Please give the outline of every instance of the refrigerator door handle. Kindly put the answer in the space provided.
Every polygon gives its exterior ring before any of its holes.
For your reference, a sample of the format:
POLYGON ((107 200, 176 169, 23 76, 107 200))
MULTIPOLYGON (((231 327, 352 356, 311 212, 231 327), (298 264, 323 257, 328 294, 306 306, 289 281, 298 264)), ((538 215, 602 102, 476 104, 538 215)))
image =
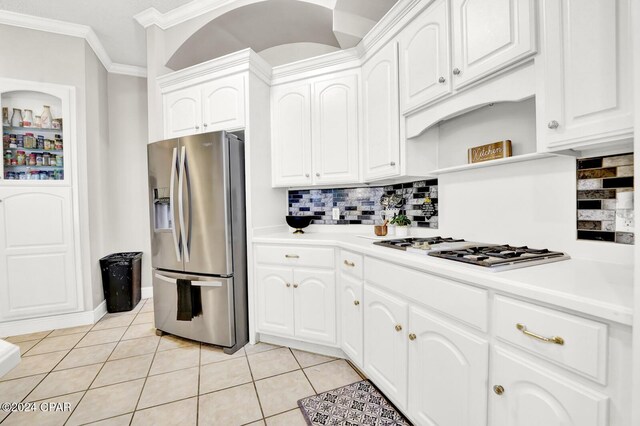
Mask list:
POLYGON ((178 200, 179 208, 179 216, 181 232, 182 242, 183 240, 184 256, 185 262, 190 262, 190 257, 188 243, 187 239, 186 234, 184 207, 184 184, 185 174, 186 152, 186 147, 182 145, 181 150, 180 160, 179 183, 178 182, 179 190, 178 200))
MULTIPOLYGON (((206 287, 222 287, 223 283, 220 281, 209 280, 207 281, 194 281, 196 280, 190 282, 193 286, 206 287)), ((178 279, 169 277, 156 273, 155 277, 161 280, 169 283, 176 284, 178 279)))
POLYGON ((175 200, 174 193, 176 172, 177 166, 177 148, 173 148, 172 160, 171 164, 170 183, 170 196, 169 205, 170 215, 172 222, 172 234, 177 261, 181 263, 181 253, 178 236, 176 231, 175 216, 174 212, 175 200))

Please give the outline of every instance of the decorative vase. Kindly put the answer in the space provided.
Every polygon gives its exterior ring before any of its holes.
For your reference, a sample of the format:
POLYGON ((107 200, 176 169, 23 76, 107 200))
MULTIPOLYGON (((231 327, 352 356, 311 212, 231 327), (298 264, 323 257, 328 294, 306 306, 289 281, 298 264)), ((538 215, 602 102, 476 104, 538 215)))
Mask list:
POLYGON ((395 229, 396 236, 401 237, 407 237, 409 233, 409 227, 407 226, 396 226, 396 231, 395 229))
POLYGON ((3 126, 10 126, 9 116, 7 107, 3 107, 2 110, 2 115, 3 119, 2 120, 3 126))
POLYGON ((52 117, 50 109, 50 106, 44 105, 43 107, 44 109, 40 116, 41 118, 41 127, 47 129, 53 128, 52 127, 52 117))
POLYGON ((24 110, 23 123, 23 127, 32 127, 33 125, 33 115, 32 110, 26 109, 24 110))
POLYGON ((23 119, 22 112, 19 108, 14 108, 13 111, 11 119, 11 126, 16 127, 22 127, 23 119))
POLYGON ((392 236, 396 235, 396 225, 394 224, 388 224, 387 226, 388 230, 387 235, 392 236))

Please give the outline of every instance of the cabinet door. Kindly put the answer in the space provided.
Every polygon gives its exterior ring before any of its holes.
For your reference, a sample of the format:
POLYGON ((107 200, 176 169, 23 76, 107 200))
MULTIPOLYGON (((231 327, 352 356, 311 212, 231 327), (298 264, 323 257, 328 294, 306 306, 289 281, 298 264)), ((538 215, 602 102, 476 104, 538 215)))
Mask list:
POLYGON ((334 271, 294 269, 295 337, 319 343, 336 343, 336 320, 335 275, 334 271))
POLYGON ((408 412, 419 424, 445 426, 477 426, 486 425, 487 411, 488 341, 467 332, 418 308, 411 308, 408 331, 416 336, 409 344, 409 401, 408 412))
POLYGON ((273 177, 272 182, 274 186, 286 186, 307 185, 312 183, 311 170, 311 106, 310 85, 304 85, 295 87, 277 87, 272 90, 272 169, 273 177))
POLYGON ((363 298, 363 285, 362 281, 345 273, 340 273, 339 301, 340 309, 341 348, 355 364, 362 367, 363 359, 363 306, 362 302, 363 298))
POLYGON ((452 0, 453 42, 453 82, 455 87, 460 87, 475 81, 535 53, 536 47, 535 26, 535 0, 452 0))
POLYGON ((556 374, 550 373, 528 361, 500 348, 495 348, 492 354, 492 370, 490 386, 502 386, 503 392, 500 396, 493 390, 490 397, 490 424, 494 426, 532 426, 536 425, 555 426, 608 426, 608 398, 596 392, 556 374))
POLYGON ((0 320, 14 320, 77 311, 81 306, 78 296, 78 284, 76 280, 76 267, 71 188, 66 187, 33 189, 25 187, 20 188, 0 188, 0 320))
POLYGON ((165 138, 171 138, 194 134, 201 131, 202 110, 201 89, 199 86, 195 86, 165 94, 163 97, 164 113, 165 133, 165 138))
POLYGON ((358 182, 358 150, 358 79, 357 74, 343 77, 318 82, 314 84, 314 98, 312 112, 313 178, 314 184, 351 183, 358 182))
POLYGON ((262 267, 256 267, 257 303, 258 331, 272 333, 287 336, 294 336, 293 294, 293 273, 291 268, 277 267, 262 267))
POLYGON ((407 398, 407 349, 408 343, 406 329, 408 321, 408 306, 406 302, 381 290, 366 285, 364 293, 364 371, 379 388, 401 409, 406 408, 407 398))
POLYGON ((401 107, 404 112, 426 104, 451 92, 450 61, 449 0, 438 0, 403 30, 399 44, 400 56, 401 107))
POLYGON ((243 74, 220 79, 203 85, 202 90, 203 114, 203 131, 232 130, 244 128, 245 124, 245 87, 243 74))
POLYGON ((544 22, 542 35, 543 57, 542 79, 539 86, 544 98, 535 100, 542 105, 538 133, 545 142, 547 148, 564 147, 594 140, 609 140, 624 137, 630 137, 633 129, 632 110, 631 54, 629 24, 629 0, 600 1, 596 0, 548 0, 543 2, 542 14, 544 22))
POLYGON ((397 44, 393 42, 385 46, 363 65, 363 147, 364 180, 373 180, 400 175, 400 166, 399 162, 400 152, 399 117, 398 90, 398 73, 397 44))

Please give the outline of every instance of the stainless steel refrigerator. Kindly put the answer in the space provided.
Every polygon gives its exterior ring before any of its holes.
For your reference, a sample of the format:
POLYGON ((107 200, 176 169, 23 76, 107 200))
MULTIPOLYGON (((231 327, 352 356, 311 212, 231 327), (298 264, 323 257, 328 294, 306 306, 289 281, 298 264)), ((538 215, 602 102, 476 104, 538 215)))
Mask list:
POLYGON ((247 343, 248 339, 244 159, 244 144, 241 139, 227 132, 214 132, 151 143, 148 148, 149 190, 155 323, 156 330, 179 336, 224 347, 226 352, 233 353, 247 343), (192 285, 200 288, 203 313, 189 321, 177 321, 177 279, 190 280, 192 285))

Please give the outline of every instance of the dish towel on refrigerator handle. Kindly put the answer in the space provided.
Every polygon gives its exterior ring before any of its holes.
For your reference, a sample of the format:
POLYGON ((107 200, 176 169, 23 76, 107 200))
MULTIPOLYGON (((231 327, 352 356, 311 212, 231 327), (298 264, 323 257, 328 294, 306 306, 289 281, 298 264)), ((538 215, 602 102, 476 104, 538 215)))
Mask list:
POLYGON ((190 321, 194 318, 202 314, 201 290, 200 286, 193 286, 190 280, 177 279, 176 285, 177 289, 177 321, 190 321))

